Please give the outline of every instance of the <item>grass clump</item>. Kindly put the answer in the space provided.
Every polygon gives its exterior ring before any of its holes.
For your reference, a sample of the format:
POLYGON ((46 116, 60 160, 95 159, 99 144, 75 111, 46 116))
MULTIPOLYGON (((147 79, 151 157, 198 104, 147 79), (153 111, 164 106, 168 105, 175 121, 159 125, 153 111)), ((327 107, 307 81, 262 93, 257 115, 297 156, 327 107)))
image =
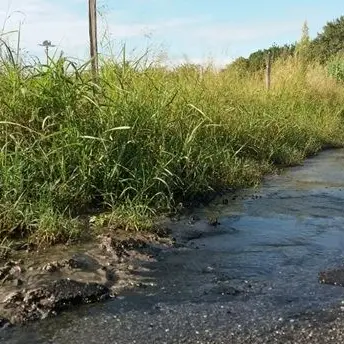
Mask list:
POLYGON ((186 64, 172 70, 153 64, 145 65, 141 63, 102 61, 98 85, 93 84, 89 72, 83 67, 78 67, 62 57, 47 66, 35 64, 21 68, 12 61, 4 60, 0 63, 0 220, 0 240, 19 236, 46 243, 56 243, 80 237, 86 229, 81 214, 101 209, 112 209, 111 221, 126 229, 140 229, 140 224, 146 227, 158 213, 169 211, 180 202, 192 200, 208 192, 227 187, 236 188, 255 184, 275 164, 288 165, 297 164, 308 155, 316 152, 326 145, 339 146, 343 145, 343 112, 344 90, 342 85, 327 77, 327 71, 319 65, 300 66, 294 58, 275 63, 273 70, 273 88, 268 92, 264 89, 263 74, 241 75, 232 70, 218 71, 210 66, 202 68, 186 64))

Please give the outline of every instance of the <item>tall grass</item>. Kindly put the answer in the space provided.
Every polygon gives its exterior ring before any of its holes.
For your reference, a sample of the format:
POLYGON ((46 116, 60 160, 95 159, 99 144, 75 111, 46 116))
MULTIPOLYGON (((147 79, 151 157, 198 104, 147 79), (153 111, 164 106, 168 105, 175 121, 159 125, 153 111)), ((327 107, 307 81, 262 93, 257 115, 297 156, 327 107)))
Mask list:
POLYGON ((128 62, 102 61, 98 85, 93 84, 86 67, 77 67, 63 57, 46 66, 38 63, 22 68, 9 59, 0 62, 0 205, 0 238, 21 236, 35 241, 54 243, 78 237, 87 230, 82 214, 98 208, 112 209, 114 226, 139 227, 137 220, 173 209, 178 203, 192 200, 210 191, 227 187, 236 188, 255 184, 275 164, 289 165, 299 163, 307 156, 327 145, 341 146, 344 141, 343 120, 344 88, 326 76, 326 70, 317 65, 302 66, 294 59, 274 63, 272 88, 268 93, 265 89, 262 75, 240 75, 230 70, 217 71, 211 66, 202 68, 186 65, 171 70, 154 64, 144 64, 140 61, 128 62))

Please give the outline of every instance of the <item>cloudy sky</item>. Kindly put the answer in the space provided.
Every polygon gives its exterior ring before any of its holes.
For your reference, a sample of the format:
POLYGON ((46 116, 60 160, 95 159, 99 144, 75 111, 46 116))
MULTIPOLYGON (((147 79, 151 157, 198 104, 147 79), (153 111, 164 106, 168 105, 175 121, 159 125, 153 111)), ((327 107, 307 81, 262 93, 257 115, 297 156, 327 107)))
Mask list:
MULTIPOLYGON (((125 41, 128 54, 138 55, 147 48, 156 53, 161 52, 168 55, 169 59, 176 62, 185 60, 201 62, 211 58, 219 65, 239 56, 246 56, 257 49, 267 47, 274 43, 280 44, 291 43, 299 38, 303 21, 308 20, 311 36, 315 36, 322 28, 325 23, 344 14, 344 0, 238 0, 234 1, 228 0, 98 0, 100 29, 99 36, 104 52, 108 53, 110 45, 116 54, 125 41)), ((42 47, 37 44, 46 39, 57 45, 58 51, 63 50, 66 55, 84 59, 88 52, 88 24, 87 20, 88 0, 0 0, 0 33, 8 39, 11 31, 21 27, 21 47, 34 56, 43 57, 42 47)))

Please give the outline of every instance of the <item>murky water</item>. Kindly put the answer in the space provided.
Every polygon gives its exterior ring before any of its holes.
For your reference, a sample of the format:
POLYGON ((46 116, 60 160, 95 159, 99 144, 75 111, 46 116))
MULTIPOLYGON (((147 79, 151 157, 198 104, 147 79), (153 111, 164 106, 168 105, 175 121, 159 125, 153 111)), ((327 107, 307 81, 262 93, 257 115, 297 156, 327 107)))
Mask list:
POLYGON ((194 214, 201 219, 191 224, 188 218, 170 225, 178 236, 185 239, 186 246, 161 252, 156 263, 145 263, 148 270, 142 278, 154 282, 154 286, 127 293, 122 298, 100 305, 84 307, 56 318, 5 331, 0 334, 3 343, 171 343, 187 342, 177 338, 191 338, 201 333, 214 339, 218 333, 234 332, 241 328, 256 327, 286 319, 292 320, 299 314, 307 310, 324 308, 339 304, 344 297, 344 288, 318 284, 318 273, 323 269, 340 266, 344 261, 344 150, 325 151, 316 157, 308 160, 302 166, 289 169, 279 176, 268 177, 259 189, 243 191, 225 205, 224 196, 205 209, 200 209, 194 214), (221 225, 212 228, 204 219, 215 214, 221 225))

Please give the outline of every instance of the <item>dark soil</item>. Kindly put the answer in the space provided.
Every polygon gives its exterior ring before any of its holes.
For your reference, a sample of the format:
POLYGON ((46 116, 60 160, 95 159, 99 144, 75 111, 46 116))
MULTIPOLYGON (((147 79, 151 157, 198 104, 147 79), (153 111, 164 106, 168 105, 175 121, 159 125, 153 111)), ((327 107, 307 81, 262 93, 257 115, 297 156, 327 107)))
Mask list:
POLYGON ((54 247, 41 251, 18 250, 11 253, 12 259, 7 259, 0 268, 0 328, 5 327, 9 324, 22 324, 28 321, 38 320, 59 314, 60 312, 82 304, 102 301, 114 296, 123 289, 135 286, 145 286, 140 277, 141 262, 154 259, 154 253, 172 244, 172 240, 167 236, 167 231, 162 231, 158 234, 118 231, 100 235, 94 243, 89 243, 79 246, 66 247, 66 246, 54 247))
POLYGON ((96 283, 85 283, 62 278, 61 280, 49 282, 45 285, 35 289, 31 289, 27 291, 23 290, 9 294, 3 303, 3 312, 11 324, 21 324, 29 321, 43 319, 51 315, 55 315, 69 307, 104 300, 110 297, 110 290, 103 285, 96 283))

